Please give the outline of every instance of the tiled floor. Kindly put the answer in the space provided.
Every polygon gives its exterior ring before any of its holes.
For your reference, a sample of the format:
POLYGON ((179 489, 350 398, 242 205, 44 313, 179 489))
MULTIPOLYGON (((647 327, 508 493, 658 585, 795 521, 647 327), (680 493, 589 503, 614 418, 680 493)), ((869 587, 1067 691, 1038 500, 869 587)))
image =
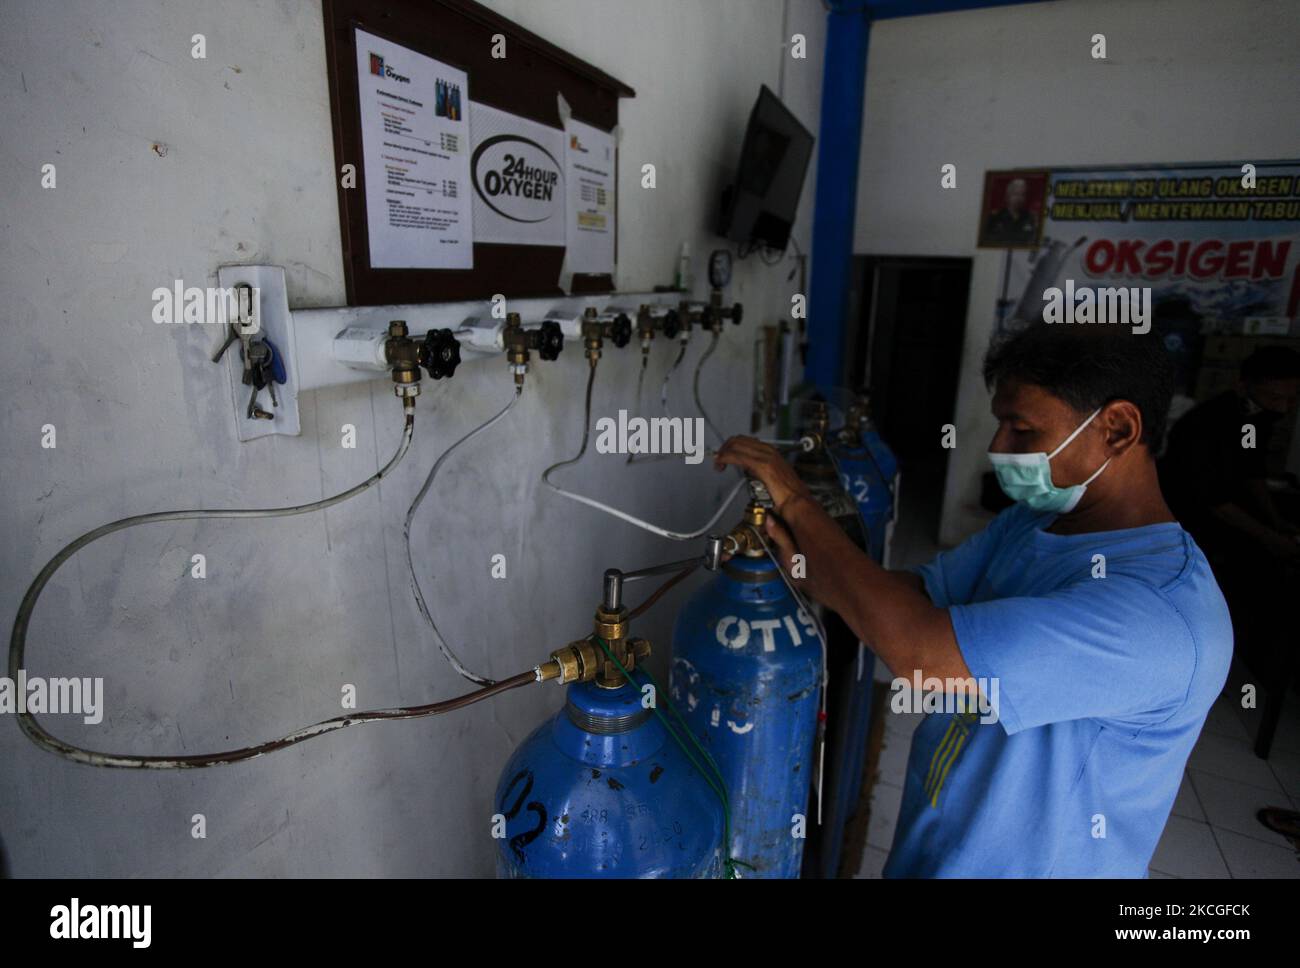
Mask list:
MULTIPOLYGON (((1300 855, 1287 839, 1263 827, 1255 818, 1257 808, 1268 805, 1300 809, 1300 695, 1288 694, 1269 760, 1260 760, 1252 750, 1260 711, 1239 708, 1244 672, 1235 665, 1226 688, 1209 715, 1200 738, 1188 762, 1178 797, 1150 866, 1151 878, 1218 878, 1241 877, 1300 878, 1300 855)), ((887 713, 866 846, 858 877, 879 877, 890 847, 901 800, 906 762, 912 734, 922 716, 887 713)), ((896 569, 929 560, 938 549, 930 529, 934 516, 933 495, 914 492, 910 507, 905 481, 891 564, 896 569)), ((889 675, 878 662, 876 675, 887 680, 889 675)))

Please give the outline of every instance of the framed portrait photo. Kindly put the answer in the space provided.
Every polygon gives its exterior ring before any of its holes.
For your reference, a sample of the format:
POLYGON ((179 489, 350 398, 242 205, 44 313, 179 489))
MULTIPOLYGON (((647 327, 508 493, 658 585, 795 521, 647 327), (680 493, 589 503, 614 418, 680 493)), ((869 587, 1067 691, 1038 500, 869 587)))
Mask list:
POLYGON ((981 248, 1028 249, 1038 247, 1045 216, 1050 172, 1038 170, 986 171, 980 215, 980 227, 977 246, 981 248))

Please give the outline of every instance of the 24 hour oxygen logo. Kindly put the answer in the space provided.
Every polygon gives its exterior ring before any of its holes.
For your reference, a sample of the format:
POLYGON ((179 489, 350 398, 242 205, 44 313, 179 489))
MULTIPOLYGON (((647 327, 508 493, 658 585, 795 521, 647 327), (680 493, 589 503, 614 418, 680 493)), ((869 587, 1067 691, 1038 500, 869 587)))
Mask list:
POLYGON ((486 139, 476 149, 471 160, 473 186, 480 198, 496 213, 515 222, 534 224, 547 221, 558 212, 561 165, 542 145, 517 135, 504 134, 486 139))

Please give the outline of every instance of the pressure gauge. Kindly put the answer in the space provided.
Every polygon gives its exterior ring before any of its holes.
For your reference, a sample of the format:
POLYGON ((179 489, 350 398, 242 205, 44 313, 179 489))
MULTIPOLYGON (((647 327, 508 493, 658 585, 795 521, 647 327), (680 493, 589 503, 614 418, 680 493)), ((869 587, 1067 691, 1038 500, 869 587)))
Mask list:
POLYGON ((725 249, 720 249, 712 252, 708 266, 709 278, 711 286, 716 289, 725 288, 730 282, 732 271, 732 259, 730 251, 725 249))

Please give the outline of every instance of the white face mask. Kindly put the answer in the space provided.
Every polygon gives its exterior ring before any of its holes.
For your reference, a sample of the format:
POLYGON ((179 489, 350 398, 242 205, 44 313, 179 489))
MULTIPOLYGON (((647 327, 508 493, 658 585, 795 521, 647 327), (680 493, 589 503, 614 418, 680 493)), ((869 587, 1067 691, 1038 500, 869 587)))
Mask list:
POLYGON ((1022 502, 1037 511, 1054 511, 1061 514, 1067 513, 1077 506, 1088 485, 1099 476, 1110 462, 1109 458, 1083 483, 1062 488, 1054 485, 1049 462, 1079 435, 1100 412, 1099 407, 1051 453, 988 453, 1000 486, 1006 495, 1013 500, 1022 502))

